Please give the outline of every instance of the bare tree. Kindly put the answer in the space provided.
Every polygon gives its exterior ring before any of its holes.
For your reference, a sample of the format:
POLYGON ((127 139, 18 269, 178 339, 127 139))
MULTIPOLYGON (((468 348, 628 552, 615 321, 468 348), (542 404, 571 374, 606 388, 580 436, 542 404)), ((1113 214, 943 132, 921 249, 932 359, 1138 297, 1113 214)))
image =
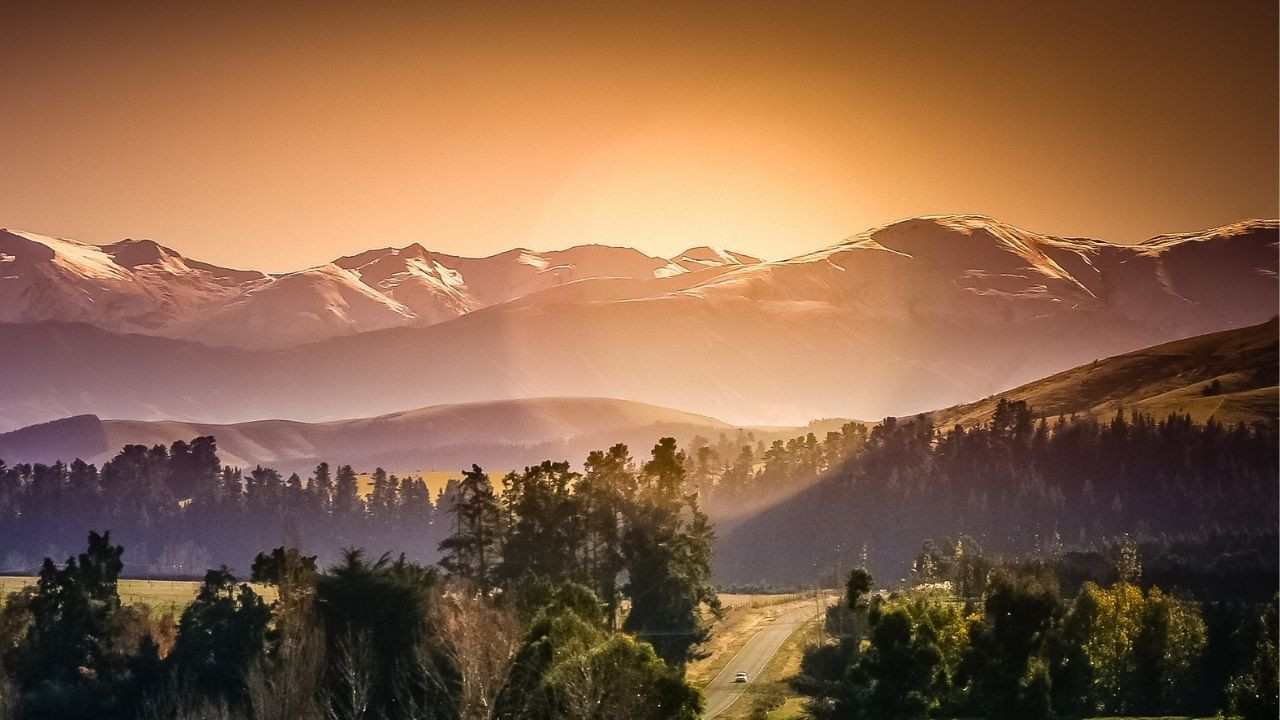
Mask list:
POLYGON ((362 720, 367 717, 372 694, 376 661, 370 639, 366 633, 356 633, 348 632, 335 644, 330 665, 334 674, 334 683, 327 689, 326 716, 329 720, 362 720))
POLYGON ((321 690, 325 665, 324 639, 321 630, 314 628, 291 628, 288 634, 282 637, 275 658, 261 660, 250 670, 247 682, 249 704, 255 720, 321 720, 326 716, 321 704, 321 690))
POLYGON ((144 701, 138 712, 137 720, 250 720, 245 714, 233 711, 224 701, 214 701, 192 700, 195 696, 184 682, 171 677, 157 689, 152 691, 144 701))
POLYGON ((246 680, 250 707, 256 720, 320 720, 325 717, 322 692, 325 678, 326 640, 315 606, 316 575, 314 559, 303 556, 295 550, 280 548, 268 555, 260 555, 254 569, 257 579, 275 584, 278 594, 273 606, 275 640, 270 654, 252 667, 246 680))
POLYGON ((461 677, 461 719, 466 720, 487 720, 493 711, 496 698, 504 682, 520 641, 521 632, 518 620, 511 611, 495 607, 480 595, 451 592, 444 596, 446 604, 443 610, 444 635, 448 640, 448 652, 461 677))

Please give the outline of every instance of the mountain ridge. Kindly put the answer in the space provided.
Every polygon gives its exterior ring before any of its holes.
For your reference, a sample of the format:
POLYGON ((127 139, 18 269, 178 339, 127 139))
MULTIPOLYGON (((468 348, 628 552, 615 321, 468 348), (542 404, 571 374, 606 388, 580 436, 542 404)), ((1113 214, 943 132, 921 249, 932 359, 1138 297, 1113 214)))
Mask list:
POLYGON ((599 277, 656 278, 756 260, 740 253, 721 252, 719 258, 688 263, 649 256, 633 248, 587 244, 542 253, 518 247, 476 259, 431 251, 416 242, 401 248, 376 248, 284 274, 225 268, 189 258, 151 239, 128 239, 101 245, 16 230, 0 229, 0 264, 8 265, 9 273, 0 275, 0 322, 86 321, 108 330, 198 341, 208 345, 273 349, 393 327, 419 327, 447 321, 476 310, 569 282, 599 277))
MULTIPOLYGON (((1105 276, 1133 275, 1126 263, 1165 265, 1169 256, 1195 254, 1198 244, 1226 245, 1243 234, 1276 231, 1275 220, 1250 220, 1196 232, 1161 235, 1131 246, 1088 238, 1064 238, 1034 233, 982 215, 936 215, 900 220, 859 233, 829 247, 776 262, 764 262, 743 253, 697 245, 667 260, 631 248, 592 244, 545 252, 516 248, 479 259, 429 251, 420 244, 372 249, 310 268, 275 274, 223 268, 189 258, 149 239, 129 239, 101 246, 31 233, 0 229, 0 286, 0 322, 85 321, 115 332, 136 332, 221 346, 275 349, 392 327, 421 327, 450 321, 472 312, 582 280, 625 279, 636 281, 630 299, 648 297, 662 285, 652 281, 692 274, 684 293, 705 294, 727 286, 760 295, 753 278, 783 276, 824 263, 844 273, 854 265, 894 265, 873 251, 919 262, 943 273, 965 272, 965 289, 975 294, 1008 294, 1032 304, 1058 293, 1060 301, 1096 302, 1105 291, 1105 276), (1019 271, 1032 272, 1021 285, 1016 281, 1019 271), (963 267, 957 253, 966 254, 972 267, 963 267)), ((1168 289, 1174 285, 1163 266, 1154 270, 1155 282, 1168 289)))
MULTIPOLYGON (((1184 337, 1259 323, 1277 314, 1277 222, 1247 222, 1145 247, 1042 236, 971 215, 904 220, 818 252, 784 261, 715 267, 663 277, 572 277, 422 328, 387 322, 383 330, 339 334, 284 348, 246 350, 63 324, 0 323, 0 345, 28 348, 7 358, 9 372, 0 373, 0 430, 90 411, 101 416, 231 422, 273 414, 308 421, 381 414, 409 405, 555 396, 613 397, 680 407, 738 425, 794 425, 816 416, 869 418, 907 415, 963 403, 1094 360, 1184 337)), ((263 325, 262 336, 303 324, 282 314, 263 325)), ((251 313, 228 324, 235 331, 250 327, 251 313)))

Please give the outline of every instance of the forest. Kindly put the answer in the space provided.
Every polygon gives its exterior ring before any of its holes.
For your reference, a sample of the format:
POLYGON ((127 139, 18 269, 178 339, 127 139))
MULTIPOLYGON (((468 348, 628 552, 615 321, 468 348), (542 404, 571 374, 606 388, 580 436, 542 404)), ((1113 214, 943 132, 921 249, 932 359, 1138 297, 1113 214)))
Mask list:
MULTIPOLYGON (((1199 424, 1183 414, 1157 419, 1121 410, 1108 420, 1069 417, 1043 418, 1024 402, 1001 400, 989 422, 973 427, 936 428, 927 415, 904 420, 889 418, 872 427, 852 423, 820 440, 811 435, 760 450, 746 445, 718 476, 706 505, 712 517, 738 503, 760 503, 765 509, 731 526, 722 522, 716 577, 733 584, 810 584, 842 567, 866 566, 881 578, 905 579, 921 543, 970 536, 994 558, 1093 550, 1122 535, 1170 547, 1201 544, 1207 536, 1242 538, 1221 548, 1222 558, 1195 558, 1200 572, 1213 573, 1213 562, 1248 565, 1274 579, 1278 563, 1273 538, 1277 522, 1280 447, 1275 423, 1225 426, 1211 419, 1199 424)), ((716 467, 717 448, 689 451, 716 467)))
POLYGON ((792 686, 809 698, 807 710, 817 720, 923 719, 929 717, 980 717, 995 720, 1029 720, 1107 716, 1221 716, 1268 720, 1280 713, 1277 656, 1277 602, 1274 593, 1266 601, 1207 601, 1181 589, 1161 588, 1144 577, 1141 552, 1128 540, 1113 557, 1114 580, 1106 585, 1077 581, 1070 565, 1057 558, 992 564, 975 549, 958 548, 947 565, 933 567, 934 576, 905 590, 875 593, 872 575, 860 568, 847 575, 841 600, 827 612, 826 627, 832 641, 810 646, 792 686))
POLYGON ((696 718, 703 698, 683 677, 720 611, 716 592, 731 583, 756 587, 844 586, 844 598, 826 617, 827 642, 810 646, 794 684, 814 718, 1083 717, 1101 714, 1226 714, 1274 718, 1277 558, 1277 432, 1274 424, 1227 426, 1120 412, 1108 420, 1039 417, 1025 403, 1000 401, 989 423, 936 429, 925 415, 762 444, 748 437, 697 439, 684 451, 665 437, 639 462, 623 444, 590 453, 580 467, 551 459, 495 479, 474 465, 433 498, 422 479, 375 471, 366 490, 351 466, 320 464, 309 477, 222 466, 212 436, 153 447, 127 446, 99 469, 87 463, 0 466, 0 551, 6 571, 39 575, 35 585, 4 599, 0 617, 0 718, 135 718, 696 718), (120 576, 203 577, 196 600, 175 613, 120 601, 120 576), (67 549, 89 530, 87 551, 67 549))
MULTIPOLYGON (((710 580, 712 530, 694 495, 684 492, 683 455, 667 437, 638 468, 622 445, 589 456, 585 474, 570 473, 566 463, 544 463, 510 479, 499 494, 479 467, 466 473, 448 510, 439 568, 387 553, 376 558, 352 547, 327 569, 311 556, 283 546, 255 555, 247 578, 239 578, 225 566, 207 571, 196 598, 175 617, 121 602, 118 588, 126 552, 108 533, 89 532, 87 550, 61 563, 45 558, 36 584, 8 597, 0 610, 0 718, 251 718, 255 720, 327 718, 698 718, 702 694, 683 680, 683 670, 720 607, 710 580)), ((184 462, 183 446, 155 463, 184 462)), ((102 474, 114 478, 113 463, 102 474)))
MULTIPOLYGON (((684 488, 719 528, 714 572, 721 585, 794 587, 834 581, 840 569, 864 565, 883 578, 904 579, 921 543, 970 536, 994 557, 1091 550, 1123 534, 1173 547, 1214 534, 1221 537, 1270 532, 1277 526, 1279 448, 1276 424, 1228 425, 1173 415, 1160 420, 1122 411, 1108 420, 1040 417, 1022 401, 1000 402, 991 421, 974 427, 937 428, 927 416, 885 420, 873 426, 851 422, 819 439, 813 434, 765 445, 746 436, 694 439, 680 455, 684 488)), ((214 437, 200 437, 163 446, 129 445, 99 469, 83 462, 6 466, 0 460, 0 573, 33 574, 44 556, 65 557, 75 551, 88 528, 107 528, 131 551, 131 574, 196 578, 205 568, 225 565, 244 572, 262 547, 295 546, 332 564, 346 547, 393 549, 418 563, 434 563, 456 517, 452 509, 464 475, 433 497, 423 480, 374 470, 370 489, 360 489, 356 468, 320 463, 306 479, 261 467, 244 469, 221 466, 214 437)), ((590 474, 591 458, 576 468, 562 458, 494 479, 495 493, 531 478, 571 487, 590 474)), ((1255 558, 1238 542, 1223 561, 1276 567, 1274 548, 1255 558)), ((602 450, 590 456, 604 463, 614 451, 602 450)))

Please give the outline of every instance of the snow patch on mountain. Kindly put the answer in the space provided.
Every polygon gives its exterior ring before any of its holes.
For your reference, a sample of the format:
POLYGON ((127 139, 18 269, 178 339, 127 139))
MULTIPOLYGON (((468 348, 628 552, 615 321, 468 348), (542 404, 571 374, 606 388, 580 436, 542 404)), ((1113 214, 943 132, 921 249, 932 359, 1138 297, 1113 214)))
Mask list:
POLYGON ((111 331, 159 334, 172 323, 189 314, 202 311, 238 294, 263 274, 230 270, 200 263, 188 263, 179 254, 149 241, 129 241, 103 246, 26 232, 0 230, 0 252, 12 257, 0 282, 0 321, 25 322, 52 320, 87 322, 111 331))
POLYGON ((828 248, 773 263, 711 245, 694 247, 665 260, 633 249, 594 244, 547 252, 518 248, 479 259, 433 252, 418 244, 368 250, 315 268, 277 275, 224 268, 190 259, 149 239, 129 239, 103 246, 31 233, 0 230, 0 322, 76 321, 111 331, 189 339, 213 345, 276 348, 381 329, 435 325, 520 298, 522 308, 540 309, 545 302, 615 303, 694 298, 713 304, 743 304, 743 312, 790 313, 839 310, 858 322, 1028 323, 1056 314, 1063 308, 1107 314, 1142 327, 1160 328, 1156 335, 1198 332, 1239 324, 1239 307, 1275 294, 1277 221, 1249 221, 1204 231, 1160 236, 1134 246, 1034 233, 981 215, 938 215, 903 220, 865 231, 828 248))
POLYGON ((1062 238, 1032 232, 980 215, 942 215, 907 219, 868 230, 831 247, 784 261, 735 268, 673 294, 713 302, 815 300, 853 312, 866 321, 903 321, 915 324, 927 318, 976 323, 1031 322, 1057 313, 1059 308, 1105 312, 1139 325, 1160 327, 1160 333, 1189 333, 1234 326, 1240 305, 1274 293, 1277 222, 1251 221, 1202 232, 1160 237, 1131 247, 1088 238, 1062 238), (1155 295, 1173 296, 1179 301, 1171 305, 1155 295))
POLYGON ((516 260, 518 263, 540 269, 546 269, 548 262, 545 258, 528 251, 521 250, 516 260))
POLYGON ((668 263, 654 273, 656 277, 667 277, 684 272, 695 272, 702 269, 731 266, 751 265, 761 263, 761 259, 716 247, 706 246, 696 246, 688 249, 670 259, 668 263))

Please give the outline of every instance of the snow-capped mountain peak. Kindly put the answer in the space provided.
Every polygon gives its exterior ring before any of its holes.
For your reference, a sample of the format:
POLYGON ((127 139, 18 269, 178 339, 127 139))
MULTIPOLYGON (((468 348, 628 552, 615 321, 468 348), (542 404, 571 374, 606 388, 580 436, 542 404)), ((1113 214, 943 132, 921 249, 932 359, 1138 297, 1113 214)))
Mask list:
POLYGON ((54 320, 86 322, 117 332, 160 334, 173 322, 191 313, 198 312, 239 293, 262 274, 230 270, 200 263, 189 266, 179 254, 152 243, 129 241, 103 246, 26 232, 0 231, 0 253, 13 258, 0 276, 0 321, 23 322, 54 320))
POLYGON ((525 308, 542 307, 543 297, 592 303, 679 296, 719 303, 763 303, 767 306, 852 313, 861 322, 918 322, 923 318, 948 318, 970 322, 1032 322, 1056 315, 1062 307, 1110 312, 1139 324, 1193 330, 1213 326, 1275 284, 1276 221, 1249 221, 1202 232, 1160 236, 1134 246, 1034 233, 982 215, 934 215, 898 221, 860 233, 828 248, 770 263, 723 248, 696 246, 665 260, 629 248, 593 244, 546 252, 517 248, 479 259, 434 252, 419 244, 368 250, 302 271, 272 275, 201 263, 149 239, 129 239, 103 246, 26 232, 0 231, 0 322, 79 321, 111 331, 190 339, 208 344, 277 348, 381 329, 435 325, 520 298, 525 308), (542 291, 571 284, 563 292, 543 296, 542 291))
MULTIPOLYGON (((252 347, 280 347, 391 327, 431 325, 566 283, 593 278, 652 279, 670 262, 623 247, 588 244, 548 253, 519 248, 483 258, 468 258, 433 252, 418 243, 369 250, 301 271, 268 275, 257 271, 229 269, 193 260, 154 240, 130 238, 101 246, 73 240, 17 231, 0 231, 0 322, 83 321, 111 331, 193 339, 210 344, 252 347)), ((740 262, 747 257, 719 250, 704 257, 690 251, 703 264, 740 262)))

